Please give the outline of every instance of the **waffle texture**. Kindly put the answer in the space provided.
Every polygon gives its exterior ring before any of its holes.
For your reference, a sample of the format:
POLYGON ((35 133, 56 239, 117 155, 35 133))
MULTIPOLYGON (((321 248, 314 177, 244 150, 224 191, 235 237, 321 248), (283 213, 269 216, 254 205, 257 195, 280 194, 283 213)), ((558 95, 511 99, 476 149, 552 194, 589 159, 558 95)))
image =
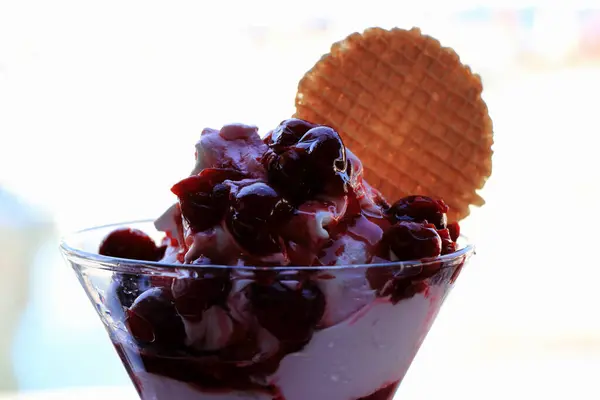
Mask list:
POLYGON ((469 205, 480 206, 485 202, 477 193, 484 185, 492 170, 493 129, 486 104, 481 98, 482 86, 480 78, 461 62, 458 56, 452 49, 442 47, 438 41, 423 34, 416 27, 410 30, 371 28, 361 33, 354 33, 334 45, 300 81, 296 98, 296 118, 331 126, 339 132, 344 142, 363 162, 366 179, 392 202, 407 195, 418 194, 444 199, 450 208, 449 220, 461 220, 469 214, 469 205))

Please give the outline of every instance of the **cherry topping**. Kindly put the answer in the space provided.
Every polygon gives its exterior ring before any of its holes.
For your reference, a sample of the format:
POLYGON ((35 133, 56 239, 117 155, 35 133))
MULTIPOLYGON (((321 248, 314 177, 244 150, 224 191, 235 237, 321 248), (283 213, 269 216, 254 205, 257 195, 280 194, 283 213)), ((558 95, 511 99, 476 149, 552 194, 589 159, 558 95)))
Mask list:
POLYGON ((194 175, 184 179, 172 187, 171 191, 178 196, 180 203, 182 215, 189 224, 192 231, 197 232, 205 230, 213 226, 218 223, 227 208, 230 189, 230 187, 222 183, 226 180, 236 180, 243 179, 244 175, 241 172, 231 169, 208 168, 201 171, 199 175, 194 175))
POLYGON ((442 244, 442 240, 433 224, 425 224, 413 222, 400 221, 384 233, 383 241, 400 261, 416 260, 431 257, 436 257, 441 254, 442 244))
POLYGON ((113 277, 113 281, 115 293, 120 303, 124 307, 130 307, 138 296, 145 291, 150 288, 150 283, 148 278, 144 276, 138 276, 130 274, 115 274, 113 277))
POLYGON ((308 280, 303 282, 299 282, 295 288, 281 282, 265 283, 255 282, 249 286, 249 297, 255 314, 260 324, 283 342, 291 342, 302 343, 309 340, 316 325, 322 318, 325 308, 325 297, 314 282, 308 280))
POLYGON ((268 144, 272 143, 272 136, 273 132, 272 130, 268 132, 267 133, 263 139, 263 143, 268 144))
POLYGON ((450 230, 448 229, 439 229, 438 233, 442 241, 442 245, 441 252, 442 255, 449 254, 455 252, 457 248, 457 244, 452 240, 450 230))
POLYGON ((201 320, 203 312, 214 305, 221 305, 225 307, 228 295, 231 289, 231 282, 226 269, 212 268, 203 268, 198 278, 182 278, 174 280, 171 288, 175 306, 179 314, 183 317, 190 320, 201 320))
POLYGON ((345 147, 338 133, 330 127, 318 126, 309 130, 301 137, 297 143, 289 146, 272 146, 263 157, 263 163, 267 171, 269 182, 295 201, 300 203, 322 193, 333 195, 343 195, 347 190, 349 180, 345 147))
POLYGON ((397 221, 427 222, 433 224, 439 229, 445 229, 447 224, 447 218, 448 206, 441 200, 435 200, 429 197, 423 196, 409 196, 401 199, 396 202, 386 211, 386 215, 391 219, 397 221))
POLYGON ((124 274, 118 274, 114 273, 111 282, 103 301, 113 319, 123 321, 125 317, 125 311, 134 301, 139 295, 149 288, 148 279, 145 277, 138 277, 134 275, 124 274))
POLYGON ((434 275, 440 270, 441 263, 435 263, 430 265, 425 265, 422 271, 417 275, 409 275, 401 269, 397 269, 393 267, 381 266, 372 267, 367 269, 366 276, 371 287, 377 291, 377 295, 381 297, 390 296, 390 300, 394 304, 398 303, 400 300, 410 298, 416 294, 424 292, 427 288, 427 284, 424 280, 434 275))
POLYGON ((414 280, 404 277, 399 278, 397 277, 390 282, 391 284, 387 287, 381 295, 385 296, 389 294, 392 304, 396 304, 403 299, 407 299, 412 297, 418 293, 424 293, 427 289, 427 282, 418 279, 414 280))
POLYGON ((312 157, 312 161, 317 165, 325 172, 332 170, 337 173, 346 173, 347 166, 346 151, 341 139, 337 132, 331 128, 326 126, 318 126, 307 131, 300 139, 296 146, 297 149, 304 149, 308 155, 312 157))
POLYGON ((146 234, 140 230, 128 228, 120 228, 111 232, 102 242, 99 249, 99 254, 107 256, 130 259, 136 260, 153 261, 158 261, 164 254, 164 248, 158 248, 153 240, 146 234))
POLYGON ((177 313, 170 294, 166 288, 153 288, 148 290, 139 296, 128 311, 125 323, 132 336, 141 344, 151 344, 162 347, 178 347, 183 343, 185 336, 185 332, 183 322, 177 313))
POLYGON ((255 182, 240 189, 235 195, 226 219, 227 226, 239 244, 253 254, 267 254, 276 252, 280 250, 279 235, 279 230, 293 214, 294 208, 272 188, 264 182, 255 182))
POLYGON ((451 240, 455 242, 457 241, 460 235, 460 227, 458 223, 459 222, 451 222, 453 223, 448 224, 447 228, 448 228, 451 240))
POLYGON ((271 134, 269 144, 276 147, 283 146, 291 146, 297 143, 303 135, 311 129, 317 126, 317 125, 311 123, 300 119, 293 118, 282 121, 280 124, 271 134))

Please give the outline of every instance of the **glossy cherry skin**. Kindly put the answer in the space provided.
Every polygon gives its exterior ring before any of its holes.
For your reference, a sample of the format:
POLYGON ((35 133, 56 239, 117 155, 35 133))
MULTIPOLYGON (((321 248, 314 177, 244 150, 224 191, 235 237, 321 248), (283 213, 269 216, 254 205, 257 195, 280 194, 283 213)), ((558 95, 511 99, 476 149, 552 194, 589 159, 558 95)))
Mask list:
POLYGON ((183 322, 177 312, 170 292, 165 288, 152 288, 141 294, 134 302, 129 310, 127 310, 125 324, 134 339, 140 344, 156 346, 162 348, 175 348, 183 345, 185 337, 185 332, 183 322))
POLYGON ((265 182, 256 182, 241 188, 235 195, 226 218, 228 228, 238 243, 251 254, 263 255, 280 251, 280 243, 279 230, 293 214, 294 208, 276 191, 265 182))
POLYGON ((164 248, 157 247, 154 241, 145 233, 139 230, 130 228, 120 228, 113 231, 104 238, 99 248, 99 254, 107 256, 137 260, 152 261, 158 261, 164 253, 164 248))
POLYGON ((227 209, 229 204, 229 199, 230 187, 222 183, 227 180, 235 181, 245 178, 241 172, 231 169, 208 168, 203 170, 200 174, 191 176, 182 180, 172 187, 172 192, 178 196, 180 204, 182 216, 188 223, 193 232, 199 232, 210 228, 219 222, 227 209))
POLYGON ((315 327, 322 317, 325 309, 325 297, 314 282, 308 280, 304 282, 299 282, 295 287, 291 287, 284 283, 277 281, 270 283, 262 283, 256 282, 249 286, 248 296, 255 314, 260 324, 280 340, 284 342, 295 342, 302 343, 309 340, 315 327))
POLYGON ((386 211, 386 215, 393 221, 427 222, 433 224, 439 229, 445 229, 447 225, 447 218, 448 206, 441 200, 435 200, 426 196, 407 196, 397 201, 386 211))

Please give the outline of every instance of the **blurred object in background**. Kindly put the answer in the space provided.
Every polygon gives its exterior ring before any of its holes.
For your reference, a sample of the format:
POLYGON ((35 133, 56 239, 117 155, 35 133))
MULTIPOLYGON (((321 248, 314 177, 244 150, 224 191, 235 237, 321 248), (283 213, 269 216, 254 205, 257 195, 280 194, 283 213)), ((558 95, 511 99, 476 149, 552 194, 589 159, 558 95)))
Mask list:
POLYGON ((31 268, 39 249, 43 242, 55 236, 53 225, 47 216, 24 202, 16 196, 0 186, 0 271, 2 275, 0 282, 0 292, 2 297, 0 303, 0 315, 2 320, 0 324, 0 391, 9 391, 17 389, 11 356, 11 349, 15 341, 15 335, 20 317, 29 300, 29 284, 31 268))
POLYGON ((597 9, 590 9, 581 11, 578 13, 581 29, 581 39, 579 47, 579 58, 584 59, 591 59, 600 64, 600 8, 597 9))
POLYGON ((600 4, 597 8, 579 7, 575 4, 561 3, 556 2, 540 6, 508 11, 504 14, 512 16, 513 26, 518 30, 518 38, 517 47, 519 64, 526 68, 534 69, 561 68, 595 64, 600 66, 600 4))

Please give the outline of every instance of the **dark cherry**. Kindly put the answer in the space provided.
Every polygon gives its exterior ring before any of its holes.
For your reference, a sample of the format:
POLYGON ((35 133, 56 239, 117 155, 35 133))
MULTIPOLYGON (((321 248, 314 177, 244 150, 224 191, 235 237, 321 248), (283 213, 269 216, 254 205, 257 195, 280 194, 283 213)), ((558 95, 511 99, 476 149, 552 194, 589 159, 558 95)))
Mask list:
POLYGON ((318 126, 307 121, 295 118, 291 118, 281 122, 278 127, 274 129, 270 136, 270 140, 268 144, 275 147, 286 146, 291 146, 297 143, 303 135, 311 129, 318 126))
POLYGON ((447 224, 447 218, 448 206, 441 200, 434 200, 428 196, 410 196, 402 198, 393 204, 390 208, 386 210, 386 215, 391 219, 397 221, 427 222, 433 224, 439 229, 445 229, 447 224))
POLYGON ((203 312, 215 305, 220 305, 226 308, 226 303, 228 295, 231 289, 231 281, 229 278, 228 270, 217 268, 203 268, 198 277, 190 278, 180 278, 173 281, 171 288, 175 306, 179 314, 186 319, 198 321, 202 319, 203 312))
POLYGON ((298 149, 304 149, 307 154, 311 156, 312 162, 318 165, 318 169, 326 173, 334 172, 347 174, 347 161, 345 148, 339 135, 334 129, 326 126, 318 126, 307 131, 300 139, 295 147, 298 149))
POLYGON ((232 234, 239 244, 253 254, 267 254, 280 251, 279 229, 293 214, 294 208, 271 187, 267 184, 262 182, 255 182, 242 188, 236 193, 226 218, 227 225, 232 234))
POLYGON ((350 179, 348 175, 346 153, 342 140, 334 129, 324 126, 318 126, 309 130, 301 137, 297 143, 290 146, 273 146, 265 154, 262 161, 267 171, 269 182, 279 189, 287 196, 293 199, 296 203, 300 203, 319 194, 341 195, 345 194, 350 179))
POLYGON ((435 257, 441 255, 442 245, 442 241, 434 225, 414 222, 400 221, 394 225, 384 233, 383 242, 394 254, 400 261, 416 260, 424 258, 435 257))
POLYGON ((123 321, 125 318, 125 311, 134 301, 138 296, 150 287, 146 278, 138 278, 132 275, 128 275, 124 276, 115 274, 113 277, 104 297, 103 302, 114 320, 123 321))
POLYGON ((449 229, 439 229, 438 233, 442 241, 441 249, 441 253, 442 255, 454 253, 457 249, 457 244, 452 240, 452 236, 449 229))
POLYGON ((424 292, 427 288, 427 284, 425 280, 439 271, 440 263, 435 263, 430 266, 428 265, 417 275, 409 276, 401 270, 397 270, 387 267, 374 267, 368 268, 366 275, 371 287, 376 290, 377 295, 381 297, 390 297, 390 301, 394 304, 398 303, 400 300, 410 298, 416 294, 424 292))
POLYGON ((164 256, 168 247, 168 245, 162 244, 161 245, 157 247, 157 254, 156 252, 157 261, 161 260, 164 256))
POLYGON ((390 300, 392 304, 396 304, 403 299, 408 299, 412 297, 418 293, 424 293, 427 289, 427 283, 422 280, 412 280, 408 278, 397 278, 392 280, 390 286, 388 286, 386 291, 382 294, 383 296, 390 295, 390 300))
POLYGON ((450 237, 452 241, 456 242, 458 239, 460 235, 460 226, 458 222, 453 222, 448 224, 447 228, 449 231, 450 237))
POLYGON ((182 215, 188 223, 193 232, 198 232, 208 229, 219 222, 227 208, 230 188, 222 183, 226 180, 239 180, 245 178, 241 172, 231 169, 208 168, 203 170, 200 174, 191 176, 182 180, 172 187, 171 191, 178 196, 181 208, 182 215))
POLYGON ((99 250, 99 254, 107 256, 137 260, 152 261, 158 261, 164 254, 164 249, 158 248, 153 240, 146 234, 140 230, 128 228, 121 228, 113 231, 105 237, 100 246, 99 250))
POLYGON ((272 143, 272 136, 273 132, 272 130, 268 132, 263 139, 263 142, 268 145, 272 143))
POLYGON ((165 288, 152 288, 141 294, 134 302, 131 307, 127 312, 125 323, 129 331, 133 337, 138 343, 146 345, 151 345, 163 348, 173 348, 181 346, 185 338, 185 332, 183 323, 174 306, 170 292, 165 288))
POLYGON ((290 287, 278 281, 271 283, 254 282, 249 287, 248 296, 255 314, 260 324, 276 337, 283 342, 303 343, 309 340, 316 325, 322 318, 325 308, 325 297, 314 282, 308 280, 298 283, 298 287, 290 287))
POLYGON ((150 288, 151 284, 147 276, 138 276, 130 274, 113 274, 113 280, 115 293, 120 303, 124 307, 130 307, 138 296, 150 288))
POLYGON ((292 149, 279 154, 270 148, 263 156, 262 161, 266 169, 269 183, 283 192, 288 197, 298 204, 309 198, 310 193, 313 191, 311 182, 307 178, 311 173, 309 160, 305 153, 292 149))
POLYGON ((366 276, 369 281, 370 285, 376 292, 379 297, 385 297, 389 296, 392 304, 397 304, 400 300, 411 298, 416 294, 426 292, 428 285, 428 278, 435 276, 440 271, 441 265, 440 261, 423 265, 423 268, 416 273, 408 272, 402 268, 388 267, 372 267, 367 269, 366 276))

